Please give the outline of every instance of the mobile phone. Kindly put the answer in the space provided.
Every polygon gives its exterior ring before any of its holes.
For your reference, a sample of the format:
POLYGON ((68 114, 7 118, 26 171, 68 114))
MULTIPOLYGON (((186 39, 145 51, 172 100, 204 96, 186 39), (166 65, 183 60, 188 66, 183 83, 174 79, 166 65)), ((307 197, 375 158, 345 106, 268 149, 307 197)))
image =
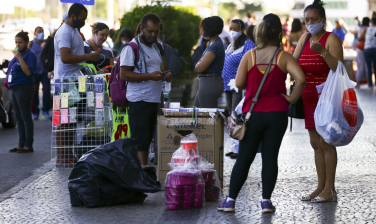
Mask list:
POLYGON ((161 75, 165 75, 171 71, 169 70, 162 72, 161 75))

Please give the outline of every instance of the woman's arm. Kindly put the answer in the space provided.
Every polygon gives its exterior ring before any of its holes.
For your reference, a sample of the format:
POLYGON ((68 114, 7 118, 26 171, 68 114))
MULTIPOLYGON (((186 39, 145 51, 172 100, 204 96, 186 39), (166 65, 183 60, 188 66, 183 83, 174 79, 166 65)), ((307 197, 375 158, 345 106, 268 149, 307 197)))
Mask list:
POLYGON ((336 70, 338 65, 338 61, 344 62, 343 61, 343 48, 340 40, 336 34, 331 33, 328 38, 326 44, 325 48, 318 42, 311 42, 310 45, 311 50, 312 50, 320 54, 326 53, 324 52, 327 51, 326 56, 322 58, 326 61, 326 62, 330 69, 334 71, 336 70))
POLYGON ((247 74, 249 69, 248 62, 248 58, 251 57, 252 51, 253 50, 246 52, 242 58, 240 63, 238 69, 235 80, 235 84, 237 88, 241 89, 245 89, 246 88, 247 74))
POLYGON ((196 65, 195 68, 198 73, 202 73, 208 69, 211 64, 214 60, 216 56, 213 52, 209 51, 207 51, 203 57, 196 65))
POLYGON ((296 59, 287 53, 283 52, 285 60, 287 60, 286 65, 286 70, 292 77, 295 81, 295 85, 294 90, 289 97, 286 94, 282 93, 280 94, 285 97, 287 101, 291 104, 294 104, 298 100, 302 93, 303 92, 306 81, 304 73, 298 63, 296 59))
POLYGON ((22 71, 28 76, 31 76, 32 74, 33 73, 29 70, 28 66, 25 61, 22 57, 20 53, 17 51, 13 51, 13 52, 15 56, 18 60, 20 63, 22 71))
POLYGON ((302 35, 299 40, 294 52, 293 56, 297 61, 298 59, 298 58, 302 50, 304 42, 308 34, 309 33, 306 33, 302 35))

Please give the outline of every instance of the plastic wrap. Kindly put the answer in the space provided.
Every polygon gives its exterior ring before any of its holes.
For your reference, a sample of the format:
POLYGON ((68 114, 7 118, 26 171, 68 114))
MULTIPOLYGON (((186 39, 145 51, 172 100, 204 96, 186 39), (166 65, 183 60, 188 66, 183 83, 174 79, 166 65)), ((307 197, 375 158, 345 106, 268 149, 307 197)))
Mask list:
POLYGON ((202 175, 205 183, 203 187, 205 188, 205 201, 209 202, 212 201, 216 201, 220 199, 222 195, 221 188, 218 176, 216 171, 214 168, 214 164, 209 163, 205 158, 200 157, 199 163, 198 167, 201 172, 202 175))
POLYGON ((197 144, 197 137, 193 133, 184 137, 181 141, 181 147, 183 151, 184 153, 185 151, 186 156, 192 156, 199 155, 197 144))
POLYGON ((244 102, 245 97, 243 97, 243 98, 236 107, 235 110, 237 115, 241 115, 242 113, 242 109, 244 102))

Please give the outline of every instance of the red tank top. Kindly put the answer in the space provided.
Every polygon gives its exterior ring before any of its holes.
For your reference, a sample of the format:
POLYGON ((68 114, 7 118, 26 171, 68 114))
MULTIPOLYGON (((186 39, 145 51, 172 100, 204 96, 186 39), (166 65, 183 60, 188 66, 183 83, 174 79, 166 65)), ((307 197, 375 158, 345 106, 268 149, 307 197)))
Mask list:
MULTIPOLYGON (((252 112, 270 112, 275 111, 288 112, 289 103, 280 93, 286 94, 286 86, 285 81, 288 75, 280 69, 277 64, 278 59, 282 51, 280 51, 277 56, 273 64, 275 66, 270 71, 262 88, 256 104, 252 112)), ((243 105, 242 112, 244 113, 248 112, 254 97, 260 84, 264 74, 258 69, 257 65, 265 65, 263 64, 254 64, 254 66, 248 71, 247 76, 247 84, 244 103, 243 105)), ((254 51, 254 62, 256 62, 256 51, 254 51)))

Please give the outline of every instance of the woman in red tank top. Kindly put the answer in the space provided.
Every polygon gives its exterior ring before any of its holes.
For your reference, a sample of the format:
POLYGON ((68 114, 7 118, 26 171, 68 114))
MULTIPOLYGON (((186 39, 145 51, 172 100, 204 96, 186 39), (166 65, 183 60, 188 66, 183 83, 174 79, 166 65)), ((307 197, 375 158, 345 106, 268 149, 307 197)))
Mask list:
MULTIPOLYGON (((247 178, 250 167, 256 155, 258 148, 261 142, 262 166, 262 199, 261 204, 262 212, 274 212, 275 208, 270 199, 276 183, 278 172, 278 157, 280 145, 286 130, 288 122, 287 115, 289 103, 293 103, 297 101, 303 90, 305 81, 304 74, 297 62, 289 53, 279 51, 275 59, 258 98, 258 100, 247 123, 247 129, 244 138, 240 141, 238 156, 231 175, 229 196, 218 206, 218 210, 228 212, 235 212, 235 201, 239 192, 247 178), (285 95, 286 91, 285 82, 288 71, 296 81, 296 85, 293 93, 289 96, 285 95)), ((278 16, 273 14, 269 14, 264 17, 262 22, 255 29, 256 50, 249 51, 243 56, 238 69, 236 77, 236 86, 241 89, 246 89, 245 100, 243 106, 243 113, 247 113, 263 77, 267 66, 272 59, 275 53, 279 48, 282 36, 282 25, 278 16)))
POLYGON ((339 39, 335 34, 325 31, 324 25, 326 22, 325 9, 323 8, 322 1, 315 0, 314 3, 306 7, 304 11, 306 26, 311 35, 304 47, 303 44, 308 34, 304 34, 300 39, 293 57, 298 58, 300 52, 302 52, 299 63, 305 74, 306 80, 306 85, 302 94, 305 122, 305 128, 308 129, 311 145, 314 149, 315 161, 318 177, 318 184, 317 189, 310 194, 301 198, 304 201, 318 202, 337 201, 337 196, 334 184, 337 160, 337 155, 335 147, 325 142, 315 129, 314 116, 314 112, 318 102, 318 95, 316 86, 326 81, 328 74, 330 70, 336 70, 339 61, 343 61, 343 51, 341 43, 339 39))

